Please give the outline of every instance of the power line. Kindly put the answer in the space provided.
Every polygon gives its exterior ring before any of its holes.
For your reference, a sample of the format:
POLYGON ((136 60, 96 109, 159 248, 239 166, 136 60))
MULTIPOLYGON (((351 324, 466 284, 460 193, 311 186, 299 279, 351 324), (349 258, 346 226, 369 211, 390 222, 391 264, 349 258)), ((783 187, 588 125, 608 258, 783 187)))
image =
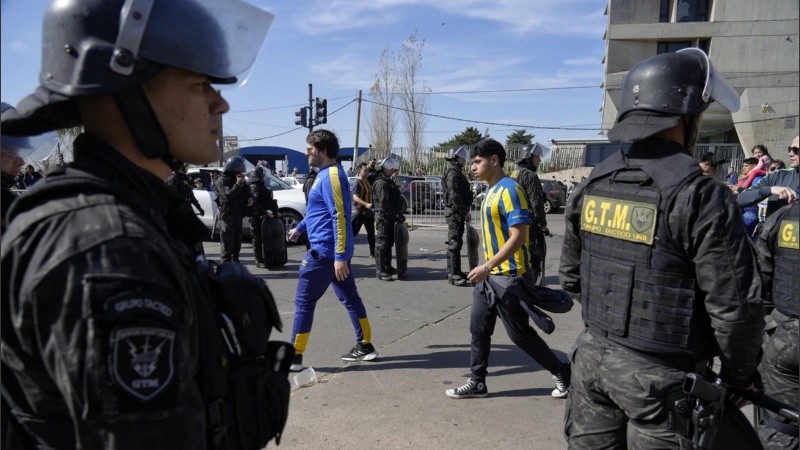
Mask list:
MULTIPOLYGON (((284 132, 269 136, 261 137, 259 138, 243 139, 239 140, 243 142, 258 141, 268 139, 280 136, 291 133, 300 129, 306 128, 301 126, 284 132)), ((352 100, 339 108, 327 114, 329 116, 333 115, 344 108, 348 106, 356 101, 356 99, 352 99, 352 100)))

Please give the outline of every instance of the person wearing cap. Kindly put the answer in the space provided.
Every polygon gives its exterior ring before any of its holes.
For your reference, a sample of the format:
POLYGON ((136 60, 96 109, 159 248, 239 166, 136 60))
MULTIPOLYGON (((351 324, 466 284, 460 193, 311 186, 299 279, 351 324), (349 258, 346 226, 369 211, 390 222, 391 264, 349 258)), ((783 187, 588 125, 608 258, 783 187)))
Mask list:
MULTIPOLYGON (((756 259, 738 208, 728 186, 703 175, 693 154, 700 133, 701 115, 714 101, 730 112, 739 110, 739 95, 718 75, 704 51, 694 48, 649 57, 631 67, 623 83, 617 121, 607 136, 613 142, 633 141, 628 151, 615 153, 599 164, 569 198, 565 214, 565 233, 559 274, 563 289, 580 298, 585 327, 579 334, 572 353, 572 385, 567 403, 564 428, 569 449, 624 448, 691 448, 692 440, 706 437, 690 433, 692 408, 676 407, 688 397, 681 391, 687 372, 711 378, 710 368, 715 356, 721 360, 718 377, 731 388, 752 389, 759 358, 763 328, 762 286, 756 259)), ((719 442, 732 438, 745 446, 754 433, 741 412, 730 403, 724 412, 747 427, 716 430, 719 442)))
MULTIPOLYGON (((800 407, 800 393, 798 355, 800 348, 800 290, 796 287, 800 272, 800 203, 794 202, 781 208, 768 218, 756 241, 756 249, 767 299, 765 303, 771 310, 766 318, 767 324, 763 340, 763 355, 759 367, 764 393, 777 400, 791 406, 797 411, 800 407)), ((765 411, 756 426, 765 449, 797 449, 800 444, 798 424, 770 411, 765 411)))
POLYGON ((251 192, 245 177, 245 159, 239 155, 227 159, 222 175, 214 182, 218 194, 221 253, 220 258, 222 262, 239 262, 239 255, 241 250, 243 221, 248 209, 253 203, 251 192))
POLYGON ((376 266, 376 276, 383 281, 392 281, 397 273, 397 269, 391 266, 396 224, 404 222, 403 209, 405 201, 397 185, 392 178, 398 171, 400 167, 400 161, 398 155, 392 154, 380 160, 376 165, 377 175, 372 187, 372 196, 375 213, 376 231, 376 248, 375 252, 376 266))
POLYGON ((445 159, 450 163, 442 178, 442 190, 445 209, 445 217, 448 227, 447 246, 447 257, 448 279, 449 285, 464 286, 470 285, 466 275, 461 269, 461 250, 463 246, 463 239, 465 228, 465 223, 471 219, 470 210, 473 199, 471 187, 464 173, 464 166, 469 158, 469 152, 466 146, 450 149, 445 159))
POLYGON ((198 200, 194 195, 192 191, 192 182, 190 178, 187 174, 188 165, 184 164, 176 168, 166 181, 167 185, 171 187, 176 193, 188 203, 194 205, 201 216, 205 214, 198 200))
POLYGON ((291 368, 294 373, 304 370, 303 359, 310 335, 317 303, 331 284, 338 299, 347 310, 355 335, 355 346, 340 357, 344 361, 371 361, 379 356, 372 342, 371 327, 364 304, 358 292, 350 263, 354 250, 354 239, 351 226, 352 202, 346 173, 337 160, 340 148, 338 137, 331 130, 317 129, 306 137, 306 150, 309 166, 319 170, 308 194, 308 205, 305 218, 289 231, 286 239, 296 242, 302 234, 307 234, 310 248, 305 255, 299 270, 299 276, 295 296, 295 315, 292 334, 295 353, 291 368))
POLYGON ((536 172, 543 157, 549 155, 550 149, 537 142, 523 146, 517 162, 518 169, 512 172, 512 176, 523 189, 527 195, 531 224, 529 228, 527 245, 531 254, 532 261, 531 265, 538 271, 543 271, 543 265, 545 256, 544 238, 550 234, 547 224, 545 209, 546 194, 544 193, 542 184, 536 172))
MULTIPOLYGON (((171 191, 164 180, 183 163, 208 164, 220 158, 221 117, 230 107, 213 84, 236 84, 254 62, 274 16, 241 0, 154 1, 120 0, 54 0, 43 15, 39 88, 19 103, 14 117, 2 116, 3 135, 32 136, 50 130, 82 126, 84 131, 74 140, 74 162, 51 173, 12 205, 0 252, 2 280, 0 324, 3 408, 21 441, 10 448, 260 449, 266 445, 265 437, 240 432, 264 414, 264 397, 249 391, 246 400, 263 406, 259 409, 233 402, 229 374, 247 354, 222 338, 235 335, 221 330, 220 295, 209 286, 226 281, 206 274, 212 268, 199 250, 208 231, 186 202, 171 191)), ((257 371, 270 377, 274 366, 290 364, 291 346, 280 345, 263 356, 275 363, 257 371)), ((253 327, 269 331, 273 325, 253 316, 253 327)), ((289 386, 284 372, 285 387, 278 387, 288 409, 289 386)), ((262 280, 236 275, 251 285, 262 280)), ((268 418, 280 425, 286 416, 268 418)))

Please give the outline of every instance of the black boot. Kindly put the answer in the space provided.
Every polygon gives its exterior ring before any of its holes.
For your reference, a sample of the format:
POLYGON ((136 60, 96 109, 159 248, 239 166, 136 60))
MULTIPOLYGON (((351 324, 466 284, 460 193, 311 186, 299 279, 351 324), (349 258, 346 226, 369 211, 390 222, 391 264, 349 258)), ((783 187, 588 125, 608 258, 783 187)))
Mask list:
POLYGON ((459 286, 465 286, 469 284, 469 282, 466 276, 461 270, 461 257, 459 252, 451 250, 448 250, 448 265, 450 270, 448 280, 449 284, 459 286))
POLYGON ((378 279, 384 281, 392 281, 392 276, 388 269, 391 255, 387 255, 382 249, 376 249, 376 274, 378 279))

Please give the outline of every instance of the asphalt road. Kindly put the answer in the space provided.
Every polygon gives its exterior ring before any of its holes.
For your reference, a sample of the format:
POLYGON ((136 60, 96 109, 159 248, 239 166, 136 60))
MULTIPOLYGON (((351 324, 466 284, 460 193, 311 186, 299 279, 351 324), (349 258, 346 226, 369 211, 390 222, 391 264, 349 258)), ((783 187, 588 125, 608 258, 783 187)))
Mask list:
MULTIPOLYGON (((345 310, 330 289, 319 302, 304 362, 316 370, 320 382, 313 386, 294 389, 290 405, 290 415, 280 447, 285 449, 334 448, 509 448, 560 449, 566 447, 562 432, 565 400, 550 397, 554 384, 549 374, 510 342, 500 320, 495 331, 488 381, 489 397, 482 399, 450 399, 444 393, 447 388, 460 386, 469 375, 469 322, 472 288, 450 286, 446 281, 446 229, 442 227, 419 227, 410 231, 408 280, 387 282, 377 280, 363 230, 357 238, 352 267, 371 322, 374 343, 381 356, 373 362, 344 363, 339 357, 354 345, 354 334, 345 310)), ((252 272, 266 279, 275 298, 284 323, 283 333, 273 335, 273 339, 290 340, 297 270, 305 250, 303 246, 289 247, 289 263, 279 271, 256 269, 252 262, 252 247, 245 242, 241 258, 252 272)), ((581 326, 580 306, 576 305, 570 313, 553 315, 557 330, 544 337, 559 357, 564 360, 581 326)), ((554 287, 558 285, 557 268, 564 228, 561 213, 548 215, 549 226, 555 236, 548 238, 547 284, 554 287)), ((206 243, 208 257, 219 257, 219 243, 206 243)))

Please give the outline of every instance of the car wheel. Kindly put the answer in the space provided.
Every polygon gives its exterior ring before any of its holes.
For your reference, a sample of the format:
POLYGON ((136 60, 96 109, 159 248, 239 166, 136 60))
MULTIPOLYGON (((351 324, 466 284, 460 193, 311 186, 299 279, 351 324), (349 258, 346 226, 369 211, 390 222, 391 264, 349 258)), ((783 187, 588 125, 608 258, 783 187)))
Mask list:
MULTIPOLYGON (((302 220, 302 216, 298 213, 292 210, 280 210, 281 217, 284 223, 285 227, 287 231, 297 226, 298 223, 302 220)), ((298 244, 305 244, 306 240, 306 235, 303 235, 297 243, 298 244)))
POLYGON ((555 211, 554 205, 553 205, 551 201, 547 200, 544 204, 544 210, 545 214, 548 214, 554 211, 555 211))

